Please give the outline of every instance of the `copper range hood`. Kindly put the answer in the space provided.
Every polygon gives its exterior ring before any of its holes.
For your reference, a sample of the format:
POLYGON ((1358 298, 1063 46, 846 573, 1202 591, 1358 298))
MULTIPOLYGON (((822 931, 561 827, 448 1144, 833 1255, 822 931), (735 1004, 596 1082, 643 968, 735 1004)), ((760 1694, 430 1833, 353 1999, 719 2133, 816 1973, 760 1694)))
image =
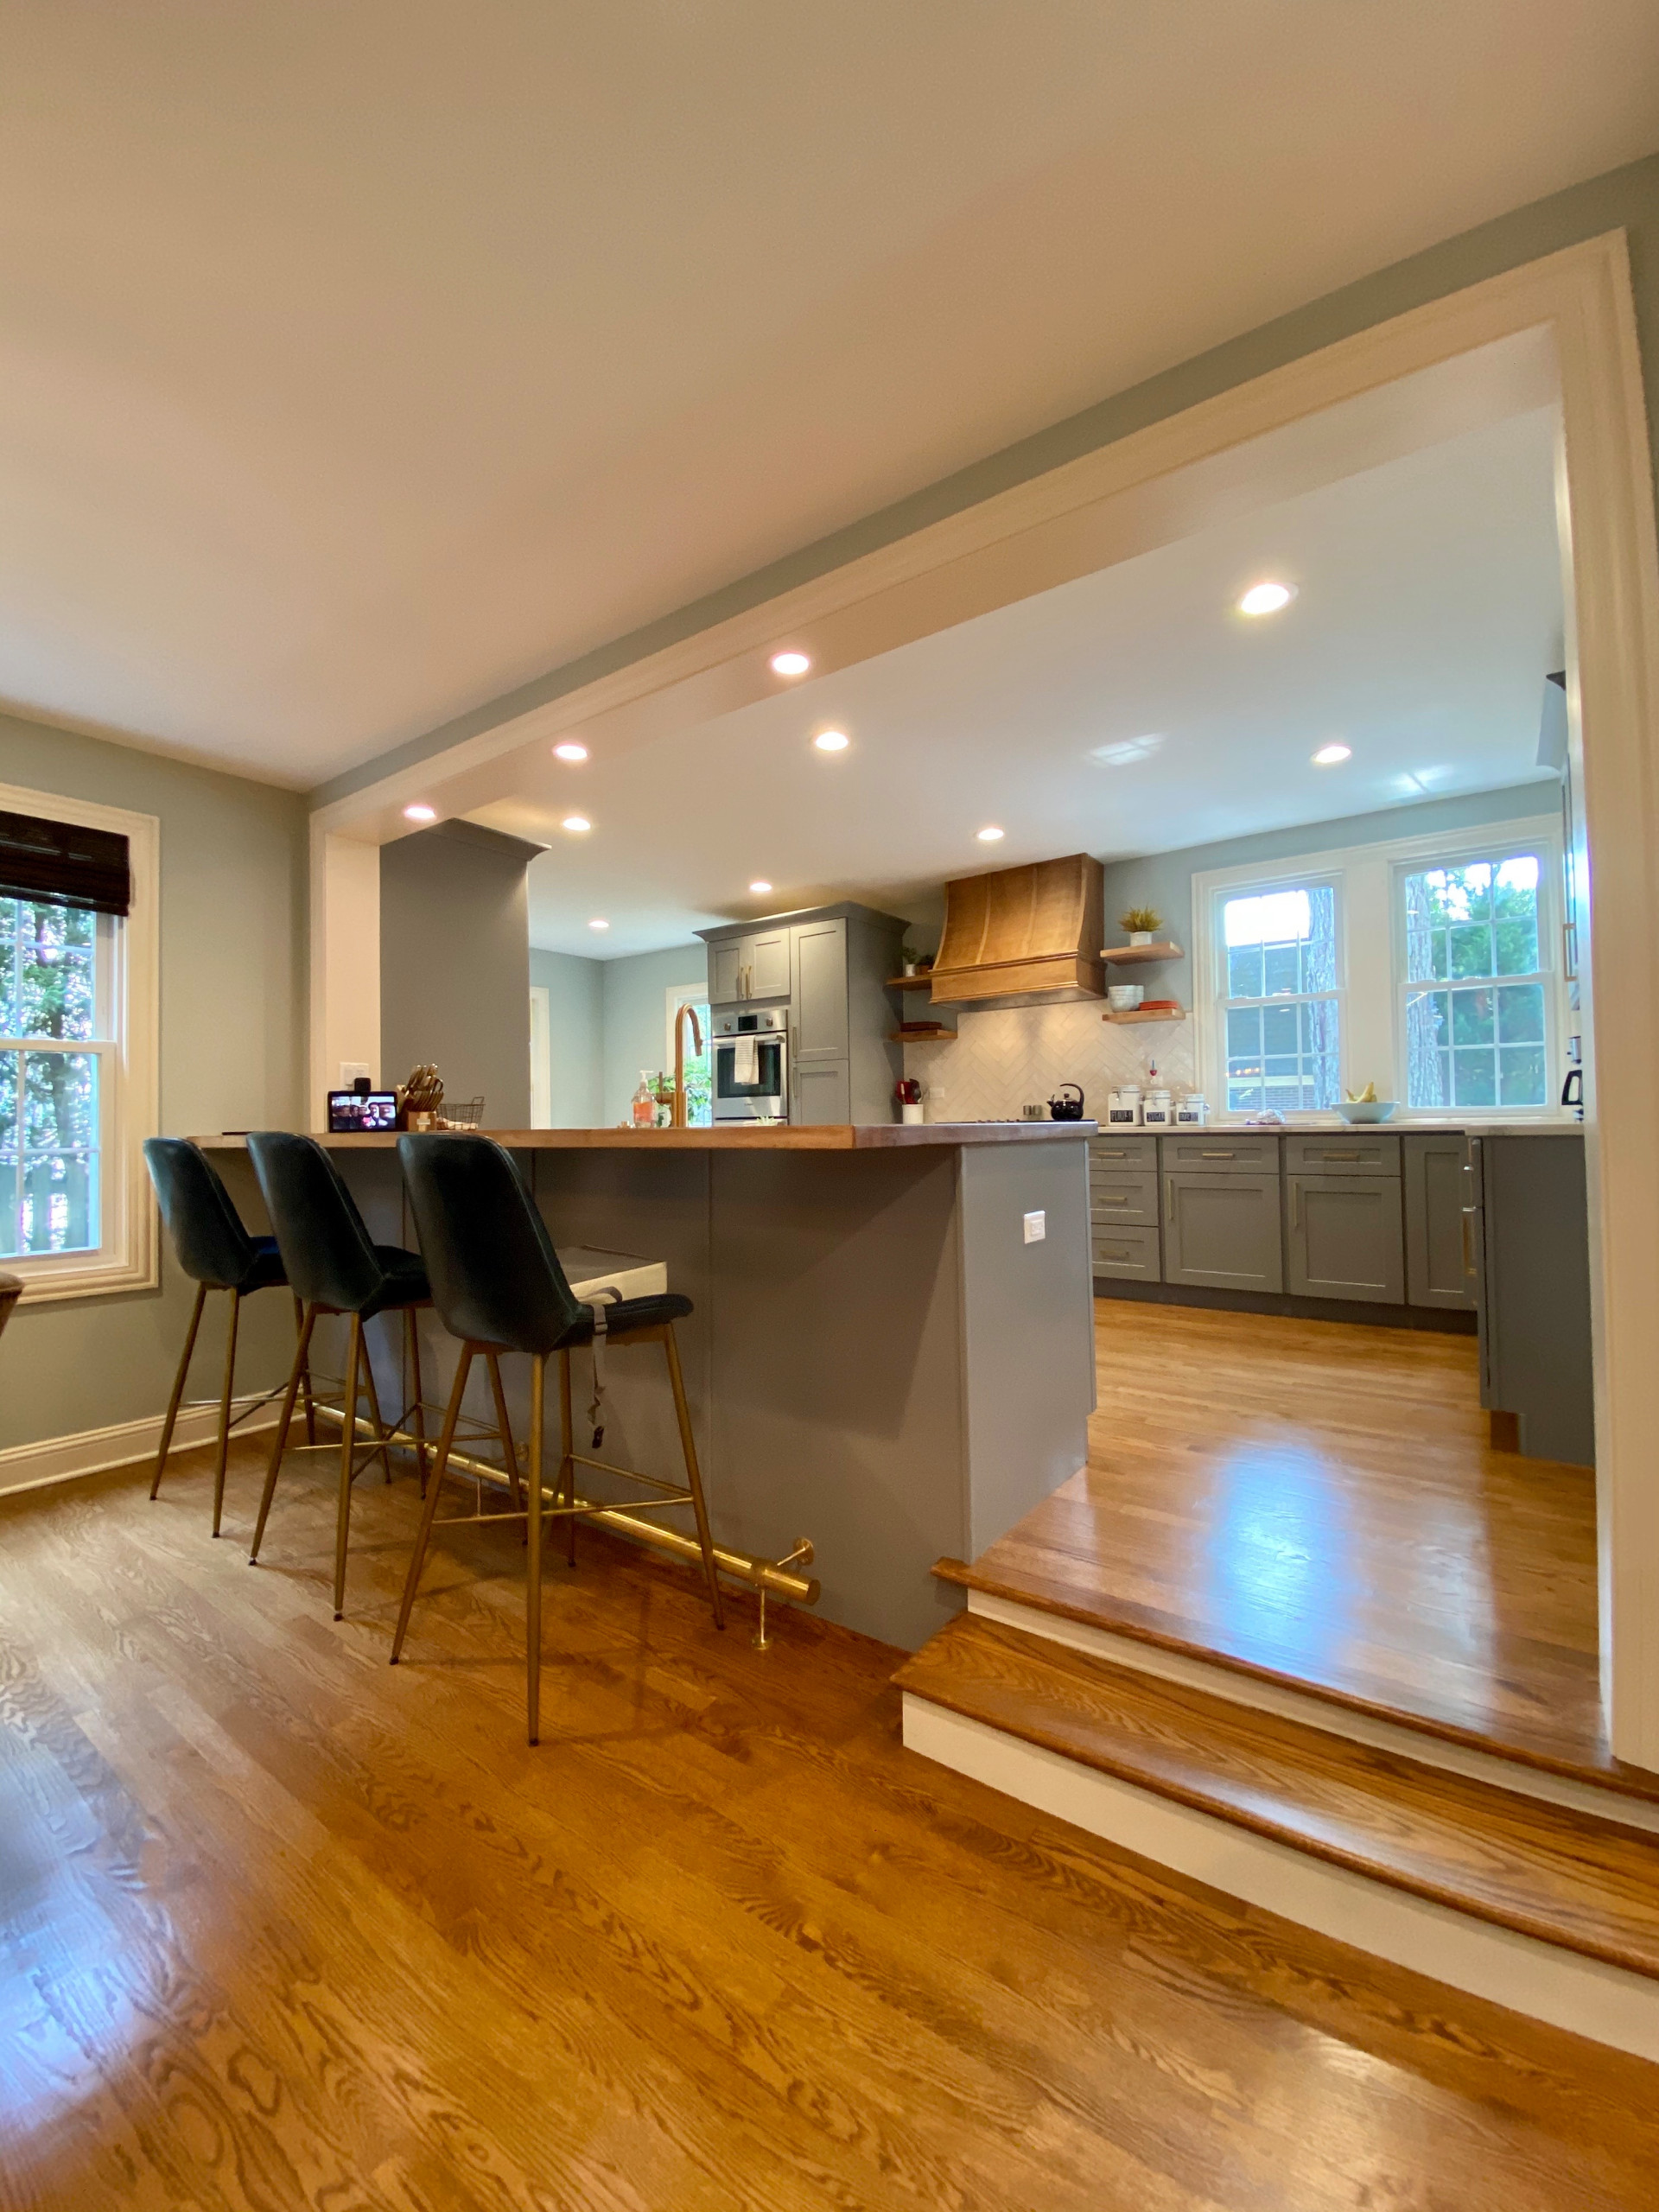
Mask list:
POLYGON ((931 1002, 981 1005, 1058 1003, 1103 997, 1103 868, 1101 862, 1084 854, 952 880, 947 884, 944 934, 932 974, 931 1002))

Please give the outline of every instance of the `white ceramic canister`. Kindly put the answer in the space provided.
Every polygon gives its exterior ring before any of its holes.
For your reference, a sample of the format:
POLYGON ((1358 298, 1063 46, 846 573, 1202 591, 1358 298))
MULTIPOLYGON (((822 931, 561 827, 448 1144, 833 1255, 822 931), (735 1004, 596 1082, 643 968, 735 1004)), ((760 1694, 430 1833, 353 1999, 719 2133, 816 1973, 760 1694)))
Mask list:
POLYGON ((1207 1100, 1204 1094, 1194 1092, 1185 1096, 1177 1102, 1174 1111, 1174 1120, 1177 1126, 1204 1126, 1207 1121, 1207 1100))
POLYGON ((1142 1123, 1147 1127, 1166 1128, 1172 1125, 1173 1119, 1172 1094, 1166 1089, 1154 1089, 1146 1093, 1142 1106, 1142 1123))
POLYGON ((1139 1126, 1141 1117, 1141 1096, 1139 1085, 1132 1084, 1112 1089, 1108 1095, 1107 1123, 1112 1127, 1139 1126))

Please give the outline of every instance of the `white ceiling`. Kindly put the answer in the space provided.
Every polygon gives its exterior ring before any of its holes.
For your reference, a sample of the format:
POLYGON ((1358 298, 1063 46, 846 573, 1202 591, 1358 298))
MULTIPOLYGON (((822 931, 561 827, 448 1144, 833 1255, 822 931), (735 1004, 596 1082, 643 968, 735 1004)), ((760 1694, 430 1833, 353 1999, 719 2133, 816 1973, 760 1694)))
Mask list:
POLYGON ((817 8, 760 0, 474 0, 145 1, 15 2, 4 12, 0 146, 0 697, 308 785, 1101 397, 1404 254, 1659 143, 1659 12, 1649 0, 1392 0, 1382 8, 1316 0, 842 0, 817 8))
POLYGON ((1536 408, 1236 519, 653 743, 562 769, 545 758, 534 794, 480 810, 474 817, 552 845, 530 868, 532 942, 547 949, 608 957, 684 941, 696 925, 850 895, 922 915, 944 878, 1077 849, 1108 856, 1157 851, 1513 783, 1534 773, 1545 675, 1561 664, 1563 615, 1553 492, 1556 411, 1536 408), (1252 623, 1233 611, 1241 590, 1266 575, 1295 583, 1300 595, 1282 614, 1252 623), (849 734, 849 749, 826 758, 810 741, 826 725, 849 734), (1333 739, 1352 747, 1346 764, 1319 769, 1310 755, 1333 739), (558 822, 579 809, 594 825, 586 836, 565 836, 558 822), (987 823, 1007 833, 994 848, 976 841, 987 823), (746 894, 756 876, 774 886, 765 898, 746 894))

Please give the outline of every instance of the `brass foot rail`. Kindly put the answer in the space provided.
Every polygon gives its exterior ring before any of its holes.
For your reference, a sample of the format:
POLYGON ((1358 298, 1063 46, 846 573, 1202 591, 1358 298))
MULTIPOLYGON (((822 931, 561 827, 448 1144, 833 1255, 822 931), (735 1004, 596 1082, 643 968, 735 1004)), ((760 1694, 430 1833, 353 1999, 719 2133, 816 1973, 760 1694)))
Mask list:
MULTIPOLYGON (((713 1547, 714 1563, 721 1573, 758 1589, 763 1603, 767 1594, 807 1607, 817 1604, 821 1594, 819 1580, 792 1571, 796 1566, 811 1565, 815 1554, 810 1540, 802 1539, 787 1556, 787 1563, 733 1551, 717 1544, 713 1547)), ((640 1517, 638 1512, 621 1507, 607 1507, 577 1497, 573 1502, 575 1513, 626 1538, 701 1567, 702 1554, 696 1538, 640 1517)), ((447 1463, 450 1468, 505 1490, 510 1487, 505 1468, 452 1449, 447 1463)), ((413 1451, 422 1440, 400 1427, 386 1430, 382 1440, 387 1446, 413 1451)), ((319 1418, 344 1422, 342 1408, 318 1403, 315 1410, 319 1418)), ((359 1414, 355 1421, 357 1434, 375 1442, 372 1424, 359 1414)), ((429 1438, 425 1447, 430 1456, 435 1450, 429 1438)))

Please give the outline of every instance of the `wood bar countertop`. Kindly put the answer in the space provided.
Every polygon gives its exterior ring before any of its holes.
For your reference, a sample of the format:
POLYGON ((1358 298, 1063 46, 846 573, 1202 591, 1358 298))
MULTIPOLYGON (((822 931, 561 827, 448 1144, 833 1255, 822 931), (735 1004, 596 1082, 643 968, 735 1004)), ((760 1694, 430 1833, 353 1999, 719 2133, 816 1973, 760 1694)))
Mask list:
MULTIPOLYGON (((478 1131, 512 1150, 632 1149, 665 1151, 844 1151, 1042 1142, 1093 1135, 1098 1125, 1091 1119, 1075 1122, 979 1122, 912 1124, 730 1125, 720 1128, 635 1129, 623 1127, 541 1129, 488 1129, 478 1131)), ((397 1142, 395 1133, 316 1135, 324 1147, 350 1151, 391 1148, 397 1142)), ((245 1131, 198 1135, 192 1141, 206 1150, 245 1148, 245 1131)))

